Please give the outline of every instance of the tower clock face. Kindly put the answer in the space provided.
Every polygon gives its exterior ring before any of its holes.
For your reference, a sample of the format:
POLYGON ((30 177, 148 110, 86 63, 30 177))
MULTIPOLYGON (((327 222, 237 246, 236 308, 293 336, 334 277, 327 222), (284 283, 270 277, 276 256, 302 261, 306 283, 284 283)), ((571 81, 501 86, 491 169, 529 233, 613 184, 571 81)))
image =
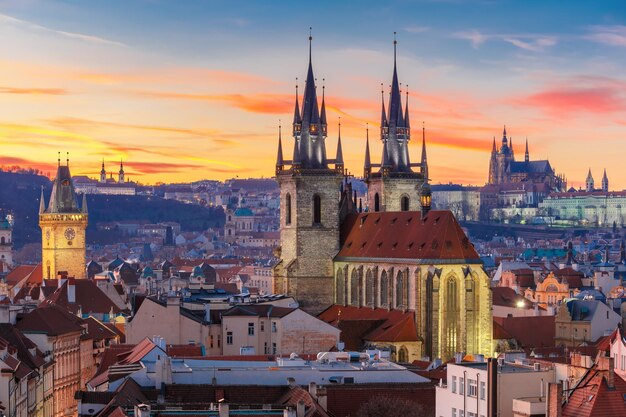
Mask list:
POLYGON ((72 228, 67 228, 64 233, 65 238, 69 241, 70 241, 74 239, 76 235, 75 230, 72 228))

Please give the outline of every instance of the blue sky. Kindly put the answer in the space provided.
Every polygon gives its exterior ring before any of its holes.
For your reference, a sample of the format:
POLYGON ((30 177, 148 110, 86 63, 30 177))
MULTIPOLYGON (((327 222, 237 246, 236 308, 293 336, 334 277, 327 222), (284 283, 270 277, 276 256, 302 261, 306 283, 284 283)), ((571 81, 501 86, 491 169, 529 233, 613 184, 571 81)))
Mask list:
MULTIPOLYGON (((622 173, 620 153, 626 150, 626 4, 622 1, 394 1, 390 2, 132 1, 0 1, 0 78, 0 144, 6 144, 7 158, 1 163, 30 163, 44 168, 48 157, 53 164, 58 146, 73 148, 79 172, 93 176, 99 169, 98 160, 126 158, 133 176, 147 182, 158 181, 158 164, 168 163, 166 172, 174 180, 272 175, 278 119, 288 124, 295 77, 305 77, 308 28, 313 26, 313 52, 316 77, 325 79, 333 123, 341 115, 346 126, 347 168, 359 174, 362 165, 364 125, 377 123, 380 83, 388 84, 391 76, 393 31, 397 31, 400 81, 409 85, 413 126, 427 123, 433 182, 485 183, 491 138, 500 134, 503 123, 520 146, 528 135, 532 156, 550 159, 557 171, 565 173, 573 184, 583 183, 588 167, 599 177, 605 166, 615 187, 626 188, 626 173, 622 173), (30 146, 39 144, 36 161, 25 157, 30 146), (589 148, 589 143, 600 141, 606 146, 589 148), (616 149, 607 156, 606 148, 616 149)), ((328 150, 334 151, 335 129, 329 129, 328 150)), ((418 159, 419 143, 413 141, 411 150, 418 159)))

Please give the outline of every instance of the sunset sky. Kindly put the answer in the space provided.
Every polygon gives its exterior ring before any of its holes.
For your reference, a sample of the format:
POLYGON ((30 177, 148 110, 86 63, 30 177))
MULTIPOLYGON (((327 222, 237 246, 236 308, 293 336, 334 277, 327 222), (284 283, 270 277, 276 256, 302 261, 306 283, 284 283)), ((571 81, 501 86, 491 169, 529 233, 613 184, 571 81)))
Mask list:
POLYGON ((397 30, 399 79, 408 86, 413 132, 410 148, 414 162, 420 159, 422 121, 426 127, 430 173, 433 183, 485 184, 493 136, 499 141, 505 123, 517 155, 523 158, 524 142, 528 137, 531 159, 550 159, 552 166, 578 188, 590 167, 598 183, 605 167, 613 190, 626 188, 626 4, 622 1, 370 1, 217 1, 167 0, 82 1, 0 0, 0 165, 30 166, 53 172, 58 153, 69 151, 73 175, 96 176, 104 157, 107 169, 116 171, 122 158, 129 179, 147 183, 271 176, 274 170, 279 120, 282 120, 286 158, 291 158, 292 140, 289 136, 296 80, 302 88, 307 69, 309 25, 313 27, 313 66, 319 85, 324 77, 329 123, 328 154, 334 158, 338 116, 342 117, 342 138, 347 169, 362 176, 366 125, 369 121, 373 160, 379 160, 381 149, 377 134, 380 115, 380 83, 390 84, 393 64, 393 32, 397 30))

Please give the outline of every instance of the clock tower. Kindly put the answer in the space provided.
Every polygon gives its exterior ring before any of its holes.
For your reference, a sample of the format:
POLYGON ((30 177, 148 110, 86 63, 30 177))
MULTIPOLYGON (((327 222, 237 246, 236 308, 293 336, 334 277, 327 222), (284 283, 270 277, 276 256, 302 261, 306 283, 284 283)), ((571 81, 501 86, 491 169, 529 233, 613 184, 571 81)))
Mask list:
POLYGON ((42 231, 42 270, 44 279, 53 279, 58 278, 60 273, 66 273, 68 277, 81 278, 86 278, 86 269, 85 265, 86 253, 85 231, 88 223, 88 218, 86 198, 84 193, 81 208, 78 204, 78 199, 73 184, 68 161, 66 165, 62 166, 59 159, 57 174, 53 184, 52 192, 47 207, 44 200, 43 189, 41 193, 39 215, 39 224, 42 231))

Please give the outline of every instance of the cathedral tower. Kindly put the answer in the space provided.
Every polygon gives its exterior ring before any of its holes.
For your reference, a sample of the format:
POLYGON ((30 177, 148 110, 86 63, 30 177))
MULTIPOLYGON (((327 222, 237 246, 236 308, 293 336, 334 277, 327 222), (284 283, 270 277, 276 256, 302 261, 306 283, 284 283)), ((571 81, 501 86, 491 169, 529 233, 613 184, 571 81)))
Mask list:
POLYGON ((42 266, 44 279, 56 279, 60 273, 67 273, 68 277, 85 278, 85 267, 86 251, 85 232, 88 221, 86 195, 83 195, 82 207, 79 207, 70 172, 68 159, 66 166, 62 166, 59 159, 57 174, 53 184, 51 196, 47 208, 44 201, 43 188, 40 199, 39 224, 42 231, 42 266))
POLYGON ((120 183, 124 183, 125 181, 125 174, 123 166, 123 162, 124 161, 120 160, 120 168, 119 172, 118 181, 120 183))
POLYGON ((275 292, 288 294, 298 300, 302 307, 310 312, 319 312, 333 303, 333 258, 339 250, 340 202, 340 187, 343 176, 343 162, 340 137, 338 141, 336 160, 327 159, 326 151, 327 125, 324 93, 319 108, 311 57, 311 37, 309 37, 309 62, 302 103, 300 108, 297 86, 292 128, 293 144, 293 155, 291 160, 283 159, 282 138, 280 132, 276 166, 276 176, 280 189, 280 260, 274 270, 276 285, 275 292), (335 164, 331 169, 328 164, 335 164))
POLYGON ((372 164, 369 158, 369 139, 366 144, 366 152, 364 177, 368 187, 368 211, 420 211, 419 190, 421 186, 428 178, 428 169, 425 142, 425 131, 422 129, 422 158, 420 163, 410 163, 408 144, 411 138, 408 101, 408 92, 404 109, 401 100, 401 94, 397 71, 396 58, 396 50, 397 42, 394 38, 394 63, 391 90, 388 105, 388 111, 385 110, 384 97, 383 93, 380 129, 380 137, 383 147, 382 155, 380 164, 372 164), (378 172, 373 172, 372 168, 379 168, 378 172), (418 168, 418 172, 411 169, 418 168))
POLYGON ((589 192, 593 192, 595 189, 595 183, 592 175, 590 170, 589 168, 588 174, 586 180, 586 191, 589 192))
POLYGON ((104 159, 103 158, 100 174, 100 183, 106 183, 106 172, 104 163, 104 159))
POLYGON ((603 193, 604 192, 608 192, 609 190, 609 181, 607 176, 606 169, 604 171, 603 177, 601 181, 601 185, 603 193))

